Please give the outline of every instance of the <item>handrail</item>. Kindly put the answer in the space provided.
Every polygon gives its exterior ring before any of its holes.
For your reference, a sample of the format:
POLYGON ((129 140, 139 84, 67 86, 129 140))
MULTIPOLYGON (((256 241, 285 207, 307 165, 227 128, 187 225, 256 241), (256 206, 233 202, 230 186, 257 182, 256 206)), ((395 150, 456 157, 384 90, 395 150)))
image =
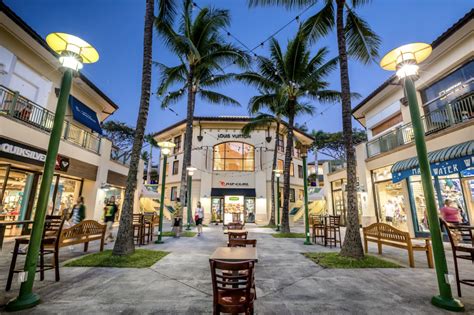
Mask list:
MULTIPOLYGON (((40 129, 49 133, 52 129, 54 120, 54 113, 31 101, 18 93, 11 90, 0 84, 0 113, 14 119, 22 121, 35 128, 40 129)), ((67 141, 78 145, 88 150, 98 153, 100 149, 101 137, 94 134, 68 121, 64 121, 63 132, 62 138, 67 141)))
MULTIPOLYGON (((425 133, 425 135, 433 134, 452 126, 456 125, 474 118, 474 93, 471 93, 464 95, 453 101, 446 104, 442 107, 432 111, 421 117, 425 133)), ((410 143, 414 141, 414 135, 411 122, 398 127, 391 131, 368 142, 366 146, 367 152, 367 156, 370 158, 392 150, 402 145, 410 143)))

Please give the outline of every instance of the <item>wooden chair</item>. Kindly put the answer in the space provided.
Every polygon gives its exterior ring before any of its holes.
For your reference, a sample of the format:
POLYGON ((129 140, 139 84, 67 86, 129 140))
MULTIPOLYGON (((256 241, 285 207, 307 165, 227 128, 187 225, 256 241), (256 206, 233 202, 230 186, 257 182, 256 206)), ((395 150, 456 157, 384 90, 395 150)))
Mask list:
POLYGON ((239 232, 229 231, 228 233, 228 237, 229 241, 236 239, 241 240, 246 240, 248 235, 248 233, 247 231, 239 232))
POLYGON ((257 243, 257 240, 253 239, 232 239, 227 243, 228 247, 248 247, 246 246, 256 247, 257 243))
POLYGON ((453 255, 455 272, 458 295, 460 297, 462 297, 461 292, 461 283, 470 286, 474 286, 474 279, 460 279, 459 274, 458 259, 471 260, 474 264, 474 241, 472 231, 473 227, 464 227, 461 225, 455 225, 448 223, 442 219, 440 219, 441 226, 445 229, 448 235, 450 242, 453 255), (470 236, 470 244, 461 242, 466 235, 470 236))
POLYGON ((153 239, 153 234, 155 218, 155 213, 144 213, 143 216, 144 227, 143 228, 143 239, 146 240, 147 244, 151 242, 153 239))
POLYGON ((326 230, 324 222, 325 218, 322 216, 313 216, 312 219, 312 235, 313 241, 316 245, 318 243, 317 240, 321 238, 321 243, 319 244, 325 244, 326 234, 326 230))
MULTIPOLYGON (((36 272, 40 272, 40 281, 44 281, 44 271, 55 269, 55 281, 60 281, 59 264, 59 251, 60 235, 64 225, 65 217, 47 215, 45 219, 45 223, 39 253, 40 260, 36 272), (44 256, 53 254, 53 264, 44 264, 44 256)), ((26 256, 27 251, 20 251, 20 245, 28 245, 30 241, 30 235, 27 235, 16 238, 11 262, 6 287, 6 291, 10 290, 14 274, 25 271, 22 269, 15 269, 18 255, 22 255, 26 256)))
POLYGON ((326 246, 329 244, 330 248, 334 245, 336 248, 338 243, 340 247, 341 245, 341 237, 340 226, 341 216, 337 215, 338 216, 334 216, 330 215, 331 216, 326 217, 324 245, 326 246))
POLYGON ((244 226, 239 222, 232 222, 227 224, 227 229, 230 230, 242 230, 244 226))
POLYGON ((134 239, 135 241, 139 246, 144 244, 144 218, 143 214, 138 213, 134 213, 133 216, 133 221, 134 239))
POLYGON ((254 272, 254 261, 229 262, 214 260, 210 260, 213 294, 213 314, 228 313, 236 314, 238 313, 253 314, 255 297, 254 272))

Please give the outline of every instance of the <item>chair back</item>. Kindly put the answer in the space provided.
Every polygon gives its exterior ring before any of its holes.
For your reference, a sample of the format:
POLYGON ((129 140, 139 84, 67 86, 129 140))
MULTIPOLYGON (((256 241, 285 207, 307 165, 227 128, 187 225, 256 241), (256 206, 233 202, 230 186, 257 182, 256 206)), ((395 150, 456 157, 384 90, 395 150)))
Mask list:
POLYGON ((63 229, 64 224, 66 216, 54 215, 46 215, 43 233, 43 239, 46 237, 52 237, 56 240, 54 240, 54 244, 55 246, 59 244, 60 236, 63 229))
POLYGON ((324 225, 324 218, 325 220, 324 216, 320 215, 314 215, 310 218, 313 220, 309 223, 311 223, 311 225, 317 225, 319 226, 324 225))
POLYGON ((232 240, 236 239, 245 240, 247 239, 248 233, 247 231, 239 232, 237 232, 229 231, 228 234, 229 241, 232 240))
POLYGON ((252 261, 229 262, 210 259, 210 263, 213 291, 214 303, 217 304, 218 300, 219 292, 226 291, 230 291, 235 294, 240 294, 243 298, 244 296, 247 303, 251 301, 251 290, 253 286, 254 276, 254 262, 252 261))
POLYGON ((256 247, 257 241, 258 240, 252 239, 230 239, 228 243, 228 247, 256 247))
POLYGON ((451 224, 445 221, 444 219, 440 218, 440 226, 446 230, 452 249, 455 249, 460 244, 460 240, 462 239, 461 233, 451 224))
POLYGON ((146 222, 154 223, 155 222, 155 218, 156 214, 153 212, 149 212, 151 213, 144 213, 143 216, 143 220, 146 222))
POLYGON ((328 216, 328 226, 331 227, 338 227, 340 226, 341 216, 339 215, 332 215, 328 216))
POLYGON ((227 226, 228 230, 240 230, 244 227, 243 226, 241 223, 237 222, 230 222, 232 223, 228 223, 227 226))
POLYGON ((144 215, 139 213, 134 213, 133 216, 133 224, 142 224, 144 220, 144 215))

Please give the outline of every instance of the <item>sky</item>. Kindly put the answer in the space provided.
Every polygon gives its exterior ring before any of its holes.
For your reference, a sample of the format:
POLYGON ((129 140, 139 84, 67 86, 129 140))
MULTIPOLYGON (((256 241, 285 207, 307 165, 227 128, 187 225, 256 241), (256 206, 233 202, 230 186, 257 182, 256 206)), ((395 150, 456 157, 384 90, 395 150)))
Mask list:
MULTIPOLYGON (((110 119, 122 121, 134 126, 137 118, 141 86, 143 27, 145 8, 145 1, 133 0, 5 0, 3 1, 44 38, 51 32, 64 32, 73 34, 82 38, 95 46, 100 55, 100 60, 94 64, 86 64, 81 71, 116 103, 121 107, 110 119)), ((359 9, 358 13, 367 21, 382 40, 380 55, 403 44, 416 41, 430 43, 468 12, 473 6, 472 0, 375 0, 371 4, 359 9)), ((268 7, 248 8, 247 0, 195 0, 201 8, 209 5, 230 10, 232 21, 228 31, 252 49, 302 12, 302 8, 289 11, 282 7, 268 7)), ((247 106, 249 98, 257 94, 255 89, 236 82, 218 90, 238 100, 242 106, 236 107, 209 105, 197 99, 195 116, 248 115, 247 106)), ((352 92, 356 92, 365 97, 386 80, 392 74, 381 69, 377 64, 364 65, 350 59, 349 66, 352 92)), ((306 124, 309 130, 341 131, 342 127, 340 104, 327 105, 315 103, 317 115, 297 117, 297 123, 306 124)), ((152 94, 147 132, 155 132, 185 118, 185 98, 173 107, 174 111, 161 109, 161 101, 152 94)), ((155 34, 153 46, 153 60, 172 66, 178 64, 178 59, 163 45, 155 34)), ((334 32, 313 45, 312 52, 324 46, 329 48, 331 57, 337 56, 337 44, 334 32)), ((285 47, 288 39, 294 36, 297 28, 297 22, 293 22, 274 37, 285 47)), ((340 89, 339 73, 337 69, 328 78, 332 89, 340 89)), ((154 67, 152 74, 153 79, 152 91, 156 91, 159 78, 159 72, 154 67)), ((321 4, 317 4, 301 16, 302 21, 321 8, 321 4)), ((268 55, 268 45, 254 51, 260 55, 268 55)), ((356 106, 359 101, 355 100, 352 105, 356 106)))

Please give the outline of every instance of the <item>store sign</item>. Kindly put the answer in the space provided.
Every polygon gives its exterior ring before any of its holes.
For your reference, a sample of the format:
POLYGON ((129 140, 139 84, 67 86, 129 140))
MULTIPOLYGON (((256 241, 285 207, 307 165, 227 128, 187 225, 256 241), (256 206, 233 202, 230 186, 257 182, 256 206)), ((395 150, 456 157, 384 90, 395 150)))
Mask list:
POLYGON ((217 136, 218 139, 248 139, 252 137, 249 135, 239 134, 223 133, 219 133, 217 136))
MULTIPOLYGON (((459 158, 437 163, 430 164, 431 172, 432 176, 442 176, 459 173, 473 166, 474 166, 474 156, 469 157, 465 157, 459 158)), ((421 175, 419 167, 411 169, 405 170, 400 172, 392 173, 393 179, 393 183, 396 183, 404 179, 414 175, 421 175)))
POLYGON ((70 164, 69 158, 63 157, 59 155, 58 155, 56 159, 55 170, 66 172, 67 172, 68 169, 70 164))
POLYGON ((250 172, 217 172, 213 174, 212 188, 255 188, 255 178, 254 173, 250 172))

